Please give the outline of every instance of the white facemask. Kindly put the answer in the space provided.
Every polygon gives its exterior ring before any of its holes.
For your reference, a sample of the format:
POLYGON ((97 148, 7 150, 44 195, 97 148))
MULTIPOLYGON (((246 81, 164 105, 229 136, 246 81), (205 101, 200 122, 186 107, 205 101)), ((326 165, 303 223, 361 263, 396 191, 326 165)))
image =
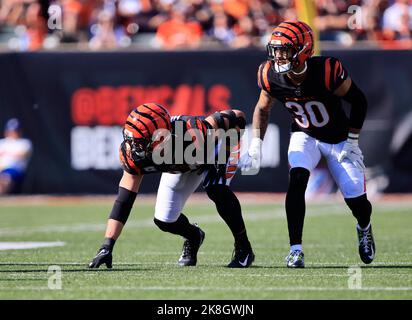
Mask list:
POLYGON ((285 64, 280 65, 275 62, 274 64, 274 68, 277 73, 286 73, 290 71, 291 71, 291 63, 289 62, 285 64))

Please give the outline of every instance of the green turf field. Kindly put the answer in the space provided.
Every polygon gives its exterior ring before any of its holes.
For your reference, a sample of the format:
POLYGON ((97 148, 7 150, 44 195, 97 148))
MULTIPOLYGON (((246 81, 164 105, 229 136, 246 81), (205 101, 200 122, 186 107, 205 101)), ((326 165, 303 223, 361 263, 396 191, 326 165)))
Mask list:
POLYGON ((65 242, 64 246, 17 250, 0 250, 0 299, 412 299, 412 203, 375 203, 374 208, 373 225, 377 249, 377 259, 369 266, 362 265, 358 255, 355 222, 343 203, 308 204, 304 235, 305 269, 291 270, 285 267, 284 258, 288 251, 288 241, 286 223, 282 204, 243 205, 244 215, 256 257, 254 265, 250 269, 234 270, 225 268, 231 257, 233 245, 229 230, 219 218, 212 204, 189 204, 185 212, 193 222, 197 221, 207 234, 198 256, 198 266, 183 268, 176 265, 183 241, 176 236, 160 232, 152 222, 153 204, 136 204, 124 232, 115 247, 113 269, 88 270, 86 266, 97 250, 102 240, 106 217, 111 208, 111 204, 94 204, 92 199, 89 204, 23 205, 1 205, 0 210, 0 242, 65 242), (50 265, 57 265, 62 269, 61 289, 49 290, 48 283, 59 286, 47 272, 50 265), (360 289, 349 289, 348 283, 362 284, 360 289))

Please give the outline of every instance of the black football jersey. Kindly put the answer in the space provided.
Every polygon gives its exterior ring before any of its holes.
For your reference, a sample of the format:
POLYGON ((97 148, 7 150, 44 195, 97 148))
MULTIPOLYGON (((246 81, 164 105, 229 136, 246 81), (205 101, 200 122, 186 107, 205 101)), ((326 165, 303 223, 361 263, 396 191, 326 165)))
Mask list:
POLYGON ((172 131, 171 129, 172 147, 172 162, 167 164, 166 163, 158 164, 153 161, 151 157, 144 158, 134 161, 126 147, 125 142, 122 142, 119 151, 122 168, 129 173, 135 175, 140 175, 160 172, 179 173, 197 170, 207 165, 203 164, 186 164, 184 158, 184 152, 188 146, 194 143, 197 148, 203 148, 208 134, 208 130, 212 127, 205 121, 205 117, 201 116, 173 116, 171 119, 172 131), (185 135, 189 129, 198 129, 193 131, 193 141, 185 141, 179 147, 177 140, 182 141, 184 140, 181 135, 185 135))
POLYGON ((339 143, 347 138, 348 128, 348 118, 343 109, 341 98, 332 93, 348 78, 348 73, 339 60, 333 57, 317 56, 307 60, 307 72, 305 80, 297 87, 285 74, 276 73, 273 66, 273 61, 266 61, 261 64, 258 71, 258 83, 259 87, 267 92, 273 97, 282 102, 287 109, 291 114, 294 121, 291 128, 292 132, 298 131, 302 131, 310 136, 327 143, 339 143))

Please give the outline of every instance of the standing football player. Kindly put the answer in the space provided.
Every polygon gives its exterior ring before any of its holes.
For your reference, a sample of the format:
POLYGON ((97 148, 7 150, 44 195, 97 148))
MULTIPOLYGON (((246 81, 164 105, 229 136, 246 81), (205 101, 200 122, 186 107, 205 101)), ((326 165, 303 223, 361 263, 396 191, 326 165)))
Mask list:
POLYGON ((109 217, 103 243, 97 254, 89 265, 90 268, 97 268, 104 263, 108 268, 112 268, 112 254, 113 248, 128 218, 144 175, 156 172, 163 172, 158 190, 154 218, 154 223, 163 231, 182 236, 185 240, 178 264, 182 266, 195 266, 197 262, 197 253, 205 237, 205 232, 199 228, 197 224, 191 224, 182 211, 187 200, 202 182, 207 195, 215 204, 218 212, 232 232, 235 242, 234 254, 231 261, 227 266, 231 268, 245 268, 251 265, 255 257, 248 239, 239 201, 229 186, 237 168, 239 153, 239 142, 226 144, 228 139, 217 136, 217 132, 234 131, 238 139, 245 126, 245 116, 241 110, 227 110, 215 113, 207 117, 201 116, 171 116, 166 108, 156 103, 148 103, 139 106, 130 113, 126 121, 123 131, 124 140, 120 147, 120 159, 124 171, 120 181, 118 195, 109 217), (183 156, 207 150, 206 145, 212 140, 211 153, 205 153, 204 160, 214 158, 211 165, 209 161, 189 161, 183 156), (171 161, 156 161, 161 155, 165 159, 169 156, 171 161), (224 161, 217 161, 221 152, 225 153, 224 161), (191 141, 185 141, 188 134, 191 141))
POLYGON ((357 221, 357 232, 359 243, 359 254, 362 261, 367 264, 371 263, 375 256, 375 247, 370 219, 372 208, 366 194, 363 156, 358 144, 359 136, 367 112, 367 101, 364 94, 350 77, 347 71, 339 60, 333 57, 321 56, 312 57, 314 50, 313 32, 306 23, 299 21, 286 21, 275 27, 267 46, 268 60, 262 63, 258 70, 258 84, 261 89, 260 96, 256 105, 253 118, 254 137, 246 155, 241 160, 241 168, 246 171, 259 166, 260 162, 262 141, 269 122, 270 110, 276 99, 284 105, 293 119, 288 154, 290 168, 288 189, 285 204, 290 242, 290 252, 286 258, 287 266, 293 268, 304 268, 304 254, 302 250, 302 235, 305 213, 305 193, 310 173, 318 164, 322 156, 326 159, 329 169, 341 192, 346 203, 357 221), (347 101, 352 107, 348 118, 342 107, 342 100, 347 101))

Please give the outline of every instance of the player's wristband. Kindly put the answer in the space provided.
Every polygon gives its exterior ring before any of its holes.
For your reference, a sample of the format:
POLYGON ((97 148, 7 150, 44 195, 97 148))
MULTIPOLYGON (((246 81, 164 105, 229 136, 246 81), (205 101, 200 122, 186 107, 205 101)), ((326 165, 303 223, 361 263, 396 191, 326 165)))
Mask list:
POLYGON ((359 138, 359 133, 355 133, 349 132, 348 135, 347 141, 354 144, 358 144, 359 138))
POLYGON ((119 187, 118 195, 116 199, 109 217, 111 219, 119 221, 125 224, 128 218, 130 213, 137 194, 137 193, 133 192, 122 187, 119 187))

